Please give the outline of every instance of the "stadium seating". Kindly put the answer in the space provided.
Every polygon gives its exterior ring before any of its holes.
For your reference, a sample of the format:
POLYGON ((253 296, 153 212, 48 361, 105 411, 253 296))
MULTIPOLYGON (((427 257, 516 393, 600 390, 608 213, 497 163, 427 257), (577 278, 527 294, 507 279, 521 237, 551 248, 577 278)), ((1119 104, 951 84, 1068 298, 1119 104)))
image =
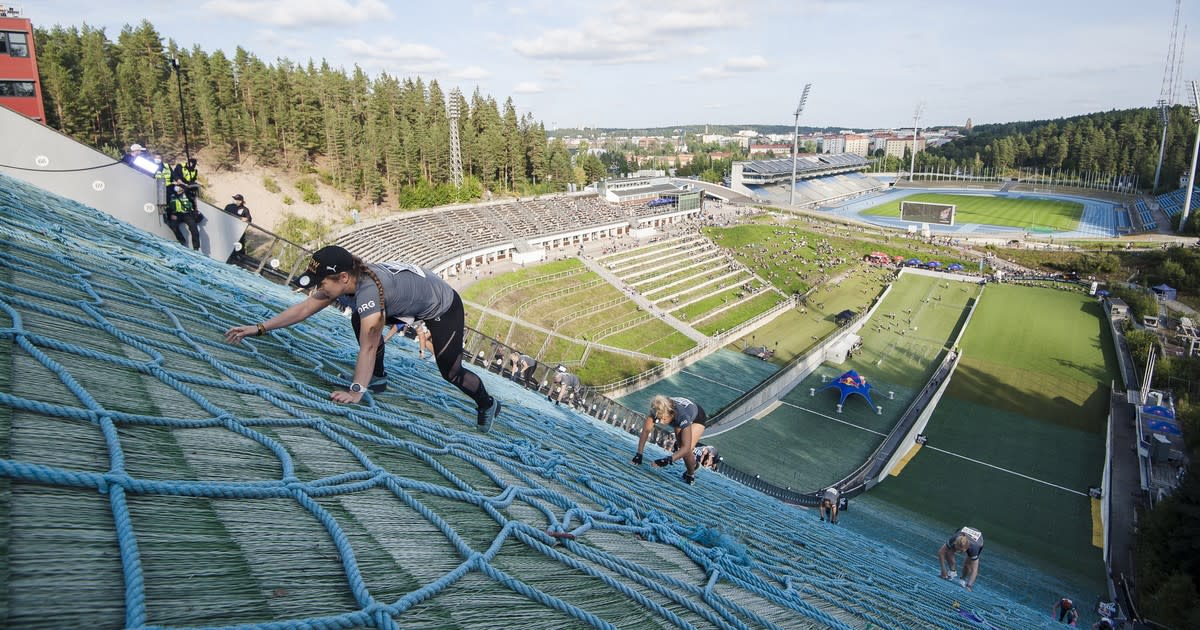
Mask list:
POLYGON ((1157 229, 1157 222, 1154 220, 1150 209, 1142 198, 1139 197, 1135 199, 1136 212, 1142 226, 1142 231, 1152 231, 1157 229))
MULTIPOLYGON (((1186 196, 1186 189, 1182 188, 1156 197, 1156 200, 1163 211, 1167 216, 1173 218, 1182 212, 1186 196)), ((1200 202, 1200 189, 1194 189, 1192 197, 1192 202, 1191 206, 1194 210, 1200 202)), ((1141 198, 1137 201, 1141 202, 1141 198)))
POLYGON ((626 209, 607 203, 596 196, 568 197, 564 196, 458 207, 442 210, 418 211, 355 229, 341 236, 337 242, 366 260, 403 260, 430 267, 451 254, 505 243, 524 236, 562 232, 636 218, 657 216, 663 213, 662 208, 636 208, 632 217, 626 209))
MULTIPOLYGON (((800 205, 814 206, 827 205, 850 198, 882 190, 886 187, 884 183, 868 175, 855 172, 805 179, 798 179, 796 183, 796 203, 800 205)), ((791 197, 786 184, 756 185, 747 186, 756 196, 767 199, 778 205, 788 205, 791 201, 791 197)))

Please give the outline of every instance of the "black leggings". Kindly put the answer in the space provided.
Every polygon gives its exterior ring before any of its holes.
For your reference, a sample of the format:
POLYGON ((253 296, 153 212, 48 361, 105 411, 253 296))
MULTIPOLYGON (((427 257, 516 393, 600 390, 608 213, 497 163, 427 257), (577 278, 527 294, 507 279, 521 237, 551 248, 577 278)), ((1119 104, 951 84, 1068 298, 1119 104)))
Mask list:
POLYGON ((465 324, 464 307, 460 296, 456 291, 450 308, 438 318, 424 321, 431 334, 431 342, 438 367, 443 379, 452 384, 475 401, 478 408, 482 409, 491 404, 491 398, 480 378, 472 372, 462 367, 463 339, 465 324))
POLYGON ((185 223, 190 233, 192 250, 200 250, 200 235, 198 225, 200 219, 194 212, 182 215, 173 215, 167 219, 167 223, 178 241, 182 245, 187 245, 182 227, 185 223))
MULTIPOLYGON (((431 334, 431 341, 436 362, 443 379, 452 384, 473 400, 479 408, 484 408, 491 403, 491 398, 480 378, 470 371, 462 367, 463 335, 465 320, 464 308, 460 296, 455 292, 453 301, 449 309, 439 317, 425 322, 431 334)), ((384 364, 384 344, 380 343, 376 353, 373 374, 376 378, 386 376, 384 364)), ((356 313, 350 317, 356 339, 360 337, 360 319, 356 313)))

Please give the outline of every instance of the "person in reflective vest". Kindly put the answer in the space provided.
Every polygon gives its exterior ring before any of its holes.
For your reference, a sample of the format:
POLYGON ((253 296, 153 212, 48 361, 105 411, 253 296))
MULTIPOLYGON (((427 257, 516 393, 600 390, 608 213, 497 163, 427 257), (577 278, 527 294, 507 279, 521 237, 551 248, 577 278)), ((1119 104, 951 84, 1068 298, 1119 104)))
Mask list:
POLYGON ((175 166, 172 173, 172 178, 176 186, 182 186, 192 206, 196 207, 196 197, 199 186, 198 181, 197 159, 193 158, 189 158, 186 163, 180 163, 175 166))
POLYGON ((186 225, 190 233, 192 250, 200 251, 200 237, 198 223, 202 218, 186 194, 183 187, 175 184, 173 197, 167 205, 166 220, 168 226, 181 245, 187 245, 187 241, 184 236, 182 226, 186 225))

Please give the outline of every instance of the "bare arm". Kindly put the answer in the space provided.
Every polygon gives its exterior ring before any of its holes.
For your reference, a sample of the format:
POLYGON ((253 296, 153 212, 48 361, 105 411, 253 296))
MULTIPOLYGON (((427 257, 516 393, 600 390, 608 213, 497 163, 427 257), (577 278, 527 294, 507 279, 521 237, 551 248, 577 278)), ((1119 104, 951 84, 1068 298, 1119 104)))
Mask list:
MULTIPOLYGON (((304 320, 331 304, 334 300, 323 292, 318 290, 312 293, 304 300, 289 307, 275 316, 262 322, 263 331, 268 331, 289 326, 304 320)), ((244 337, 258 335, 258 324, 254 325, 237 326, 226 331, 225 336, 228 343, 239 343, 244 337)))
MULTIPOLYGON (((381 337, 384 320, 382 312, 377 312, 360 318, 359 351, 354 372, 353 382, 365 385, 369 383, 373 372, 376 352, 382 341, 381 337)), ((344 403, 356 403, 361 400, 363 392, 339 391, 332 392, 331 397, 335 402, 344 403)))
POLYGON ((654 420, 652 416, 647 416, 646 420, 639 436, 639 440, 636 453, 641 454, 642 452, 650 434, 653 430, 654 424, 654 420))

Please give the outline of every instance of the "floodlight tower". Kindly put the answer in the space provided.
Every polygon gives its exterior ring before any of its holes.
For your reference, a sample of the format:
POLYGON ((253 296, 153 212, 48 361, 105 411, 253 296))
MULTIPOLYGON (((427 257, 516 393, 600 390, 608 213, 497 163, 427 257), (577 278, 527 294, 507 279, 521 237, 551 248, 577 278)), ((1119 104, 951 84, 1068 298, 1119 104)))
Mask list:
POLYGON ((917 140, 919 119, 922 113, 924 103, 919 103, 916 107, 914 114, 914 127, 910 166, 910 183, 914 181, 915 171, 915 157, 917 150, 917 140))
POLYGON ((798 146, 798 120, 804 109, 811 87, 811 83, 805 85, 798 105, 794 113, 795 118, 794 133, 791 187, 789 201, 789 205, 794 205, 795 190, 797 170, 798 146))
POLYGON ((463 183, 463 169, 461 156, 459 132, 459 122, 460 114, 459 103, 461 99, 461 92, 455 87, 450 93, 448 106, 449 124, 451 171, 453 184, 457 187, 461 187, 463 183))
POLYGON ((1192 150, 1190 171, 1188 172, 1187 181, 1186 195, 1180 221, 1180 230, 1184 229, 1189 218, 1197 163, 1197 150, 1200 150, 1200 87, 1196 81, 1189 81, 1191 102, 1190 111, 1193 122, 1197 123, 1197 133, 1195 142, 1192 150))
POLYGON ((1165 151, 1169 118, 1169 109, 1166 99, 1160 99, 1156 102, 1159 109, 1160 119, 1162 127, 1162 134, 1160 142, 1160 151, 1155 173, 1153 193, 1157 194, 1165 151))
POLYGON ((1177 61, 1176 54, 1177 49, 1178 29, 1182 0, 1176 0, 1176 5, 1166 61, 1164 67, 1164 73, 1160 93, 1160 97, 1157 103, 1160 110, 1160 118, 1163 125, 1162 136, 1160 142, 1160 153, 1156 171, 1153 192, 1157 193, 1160 179, 1162 164, 1164 160, 1169 118, 1168 114, 1170 106, 1174 103, 1175 74, 1177 61))

